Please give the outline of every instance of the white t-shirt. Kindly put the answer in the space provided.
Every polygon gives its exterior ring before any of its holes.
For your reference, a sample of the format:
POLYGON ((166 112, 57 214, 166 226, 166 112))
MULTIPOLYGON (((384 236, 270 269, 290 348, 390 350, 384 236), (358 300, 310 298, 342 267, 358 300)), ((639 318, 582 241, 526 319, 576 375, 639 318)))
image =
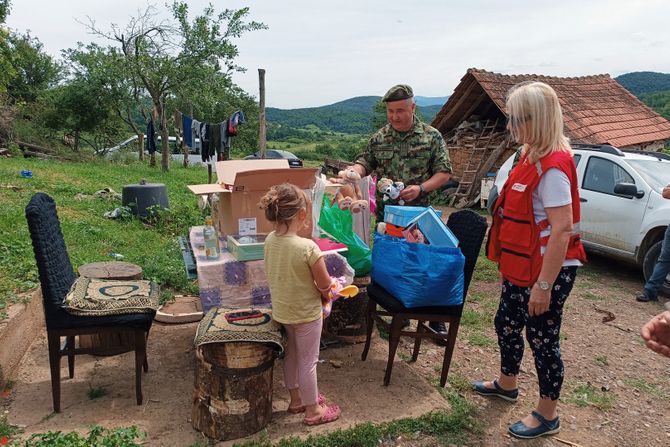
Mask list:
MULTIPOLYGON (((532 199, 535 223, 537 223, 548 218, 544 208, 561 207, 572 203, 571 190, 570 182, 568 176, 562 171, 556 168, 552 168, 543 174, 537 187, 532 194, 532 199)), ((581 266, 582 264, 578 259, 567 259, 563 262, 563 266, 581 266)), ((540 232, 541 237, 549 236, 551 233, 551 225, 540 232)), ((541 253, 544 254, 544 246, 541 253)))

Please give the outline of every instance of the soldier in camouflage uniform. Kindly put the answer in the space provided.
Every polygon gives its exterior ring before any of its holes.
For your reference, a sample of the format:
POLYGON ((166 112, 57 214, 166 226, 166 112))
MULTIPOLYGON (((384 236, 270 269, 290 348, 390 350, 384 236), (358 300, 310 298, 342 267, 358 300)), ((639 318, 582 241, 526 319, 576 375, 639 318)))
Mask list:
MULTIPOLYGON (((439 188, 449 180, 451 175, 451 167, 444 140, 438 130, 419 120, 414 113, 416 107, 411 87, 407 85, 396 85, 387 92, 382 101, 386 103, 388 123, 371 137, 366 151, 360 154, 353 167, 362 176, 375 172, 378 180, 383 177, 404 183, 405 187, 400 196, 404 200, 406 205, 419 206, 428 206, 427 193, 439 188)), ((377 192, 377 221, 383 221, 384 203, 377 192)))
MULTIPOLYGON (((352 167, 362 176, 376 172, 378 180, 383 177, 404 183, 405 187, 400 195, 406 205, 419 206, 427 206, 427 193, 442 187, 451 178, 451 165, 444 140, 438 130, 420 121, 414 114, 416 107, 413 92, 410 86, 401 84, 391 88, 382 99, 386 104, 388 124, 375 133, 369 141, 367 150, 360 155, 352 167)), ((384 214, 384 202, 377 191, 377 221, 382 223, 384 214)), ((436 333, 447 334, 444 323, 438 322, 430 322, 430 326, 436 333)), ((435 340, 435 342, 444 345, 445 340, 435 340)), ((409 325, 409 321, 405 320, 402 327, 409 325)))

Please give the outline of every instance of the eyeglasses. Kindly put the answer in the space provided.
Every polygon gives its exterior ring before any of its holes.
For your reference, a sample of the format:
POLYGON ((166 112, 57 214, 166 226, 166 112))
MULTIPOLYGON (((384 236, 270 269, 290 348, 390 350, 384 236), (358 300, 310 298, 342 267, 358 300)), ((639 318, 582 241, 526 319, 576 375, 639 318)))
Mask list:
POLYGON ((507 116, 507 120, 509 124, 513 127, 516 127, 532 119, 530 115, 526 115, 522 117, 511 116, 507 116))

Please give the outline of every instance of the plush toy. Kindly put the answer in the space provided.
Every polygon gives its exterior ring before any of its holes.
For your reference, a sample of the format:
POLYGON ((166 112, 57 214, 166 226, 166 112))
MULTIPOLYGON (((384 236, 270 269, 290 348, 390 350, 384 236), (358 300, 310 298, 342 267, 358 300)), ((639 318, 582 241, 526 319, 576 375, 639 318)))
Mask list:
MULTIPOLYGON (((359 292, 358 286, 352 285, 345 286, 346 282, 346 277, 341 277, 335 278, 331 276, 331 285, 326 289, 328 292, 328 299, 322 299, 322 308, 323 318, 327 318, 331 313, 333 302, 342 297, 348 299, 356 296, 359 292)), ((319 289, 322 293, 326 290, 319 289)))
POLYGON ((338 174, 338 178, 331 179, 332 182, 341 184, 342 185, 338 190, 335 196, 339 208, 342 210, 350 209, 353 214, 359 213, 370 207, 368 201, 364 200, 359 186, 359 182, 361 178, 357 171, 349 167, 348 169, 340 171, 338 174))
POLYGON ((386 223, 384 222, 379 222, 377 225, 376 230, 378 234, 386 234, 386 223))
POLYGON ((404 200, 400 199, 398 200, 400 193, 404 188, 404 184, 401 182, 395 182, 390 179, 386 178, 381 178, 377 183, 377 189, 383 196, 383 201, 385 202, 389 200, 397 200, 399 205, 404 205, 404 200))

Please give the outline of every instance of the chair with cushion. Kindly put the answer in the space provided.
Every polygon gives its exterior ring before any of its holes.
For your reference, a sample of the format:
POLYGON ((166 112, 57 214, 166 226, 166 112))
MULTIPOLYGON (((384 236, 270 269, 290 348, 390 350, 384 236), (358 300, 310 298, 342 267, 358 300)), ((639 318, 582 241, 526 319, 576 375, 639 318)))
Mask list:
MULTIPOLYGON (((389 331, 389 353, 383 385, 389 385, 396 350, 401 336, 413 337, 415 341, 412 362, 417 360, 422 339, 427 338, 444 341, 446 346, 444 356, 440 381, 441 387, 445 386, 464 304, 455 306, 405 307, 397 298, 375 283, 373 278, 372 284, 367 288, 368 306, 366 318, 367 330, 365 346, 362 355, 362 360, 366 359, 369 350, 374 321, 389 331), (439 333, 430 328, 428 322, 442 322, 448 324, 447 334, 439 333), (403 331, 403 322, 408 320, 417 320, 416 331, 403 331), (380 317, 391 317, 390 325, 380 317)), ((484 217, 471 210, 460 210, 450 215, 447 224, 449 228, 459 240, 459 246, 465 258, 464 271, 464 301, 487 228, 487 223, 484 217)))
POLYGON ((60 412, 60 360, 63 355, 68 357, 69 378, 74 378, 74 355, 93 353, 91 348, 75 348, 75 336, 114 332, 127 331, 134 340, 136 401, 138 405, 142 404, 141 378, 142 370, 149 371, 146 356, 146 341, 154 317, 158 294, 155 284, 145 281, 136 281, 131 284, 120 281, 108 281, 103 284, 97 283, 97 296, 89 299, 86 287, 94 281, 88 278, 77 279, 72 267, 61 230, 54 200, 45 193, 36 193, 29 202, 25 210, 41 284, 46 323, 54 412, 60 412), (142 287, 146 292, 141 296, 124 293, 142 287), (123 296, 124 300, 120 305, 113 295, 123 296), (105 308, 105 302, 113 303, 110 308, 105 308), (61 346, 61 337, 65 337, 65 345, 61 346))

